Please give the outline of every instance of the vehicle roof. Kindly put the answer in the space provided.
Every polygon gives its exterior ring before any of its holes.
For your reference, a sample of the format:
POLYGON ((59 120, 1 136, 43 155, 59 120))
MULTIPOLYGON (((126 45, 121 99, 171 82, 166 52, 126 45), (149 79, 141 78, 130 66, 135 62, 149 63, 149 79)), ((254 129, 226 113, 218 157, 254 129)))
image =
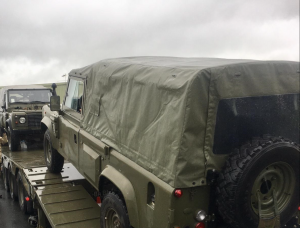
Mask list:
POLYGON ((289 62, 291 63, 295 61, 278 60, 274 61, 274 60, 268 61, 245 59, 235 59, 213 58, 197 58, 175 57, 170 57, 148 56, 142 56, 140 57, 126 57, 109 59, 105 59, 82 68, 75 69, 71 70, 70 75, 79 76, 84 76, 84 72, 92 67, 94 68, 98 66, 102 66, 103 64, 107 64, 114 63, 120 65, 125 65, 129 66, 134 65, 138 65, 152 67, 161 67, 179 69, 186 69, 186 68, 190 69, 201 70, 230 65, 232 66, 237 65, 248 65, 254 63, 260 62, 264 64, 273 63, 284 63, 289 62))
POLYGON ((213 67, 226 65, 233 64, 237 64, 251 62, 255 62, 258 60, 235 59, 212 58, 196 58, 174 57, 169 57, 146 56, 142 57, 128 57, 112 59, 103 60, 103 61, 108 62, 115 62, 127 64, 134 64, 148 66, 166 67, 175 68, 187 68, 185 67, 191 68, 204 69, 213 67))
POLYGON ((47 89, 47 88, 41 85, 10 85, 12 86, 7 86, 0 88, 5 91, 9 90, 18 89, 47 89))
POLYGON ((1 107, 4 103, 4 94, 7 90, 11 90, 28 89, 49 89, 41 85, 12 85, 10 86, 5 86, 1 88, 0 89, 0 105, 1 107))

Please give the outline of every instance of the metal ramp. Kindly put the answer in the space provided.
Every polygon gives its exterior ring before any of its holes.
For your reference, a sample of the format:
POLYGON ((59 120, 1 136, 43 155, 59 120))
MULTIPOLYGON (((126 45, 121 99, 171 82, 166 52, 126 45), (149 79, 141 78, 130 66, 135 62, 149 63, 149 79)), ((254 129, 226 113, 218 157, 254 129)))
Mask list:
POLYGON ((73 182, 85 178, 69 163, 64 165, 64 168, 62 172, 58 174, 54 174, 49 172, 46 167, 27 169, 23 169, 29 181, 34 188, 36 197, 46 216, 49 222, 53 228, 81 228, 85 227, 92 228, 100 228, 100 208, 98 205, 84 188, 80 185, 73 185, 73 182))

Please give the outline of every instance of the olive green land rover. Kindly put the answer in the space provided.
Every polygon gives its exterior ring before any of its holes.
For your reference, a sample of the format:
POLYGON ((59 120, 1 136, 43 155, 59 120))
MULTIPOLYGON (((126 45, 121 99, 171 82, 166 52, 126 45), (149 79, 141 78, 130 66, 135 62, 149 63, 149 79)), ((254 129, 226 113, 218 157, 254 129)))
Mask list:
POLYGON ((60 108, 59 96, 52 96, 50 104, 43 107, 42 130, 44 134, 44 148, 47 167, 51 172, 60 172, 65 159, 71 162, 97 190, 101 198, 101 228, 121 227, 126 228, 213 228, 222 227, 245 228, 278 228, 290 224, 298 226, 299 184, 299 62, 277 61, 235 60, 210 58, 136 57, 104 60, 70 72, 66 96, 60 108))
POLYGON ((42 107, 46 104, 50 104, 51 90, 39 85, 24 85, 20 86, 15 86, 3 87, 0 91, 0 138, 5 131, 7 133, 8 139, 9 148, 12 152, 18 150, 21 141, 25 140, 28 143, 44 140, 41 134, 41 131, 42 107))

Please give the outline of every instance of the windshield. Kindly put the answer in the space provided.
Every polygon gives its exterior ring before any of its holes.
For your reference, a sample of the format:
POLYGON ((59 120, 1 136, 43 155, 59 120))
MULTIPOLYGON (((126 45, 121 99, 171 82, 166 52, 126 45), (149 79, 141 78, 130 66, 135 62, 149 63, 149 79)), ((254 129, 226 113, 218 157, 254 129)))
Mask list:
POLYGON ((8 91, 8 102, 11 103, 49 103, 50 101, 51 94, 50 90, 46 90, 45 89, 41 90, 14 90, 8 91))

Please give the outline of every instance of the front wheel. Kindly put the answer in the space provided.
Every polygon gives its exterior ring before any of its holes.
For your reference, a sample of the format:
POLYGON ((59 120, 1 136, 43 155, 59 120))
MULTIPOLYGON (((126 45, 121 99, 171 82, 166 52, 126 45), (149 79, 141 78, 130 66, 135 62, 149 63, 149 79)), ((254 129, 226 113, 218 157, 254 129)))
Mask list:
POLYGON ((45 159, 46 165, 49 171, 53 173, 57 173, 61 172, 64 162, 64 157, 58 153, 58 151, 52 147, 51 139, 50 135, 50 131, 47 129, 44 136, 44 147, 45 159))
POLYGON ((17 151, 19 146, 19 139, 17 135, 10 127, 9 125, 8 127, 8 141, 9 149, 12 151, 17 151))
POLYGON ((101 212, 101 227, 104 228, 131 228, 128 215, 126 207, 124 203, 118 195, 113 192, 109 192, 106 196, 105 194, 104 200, 102 201, 101 212))

